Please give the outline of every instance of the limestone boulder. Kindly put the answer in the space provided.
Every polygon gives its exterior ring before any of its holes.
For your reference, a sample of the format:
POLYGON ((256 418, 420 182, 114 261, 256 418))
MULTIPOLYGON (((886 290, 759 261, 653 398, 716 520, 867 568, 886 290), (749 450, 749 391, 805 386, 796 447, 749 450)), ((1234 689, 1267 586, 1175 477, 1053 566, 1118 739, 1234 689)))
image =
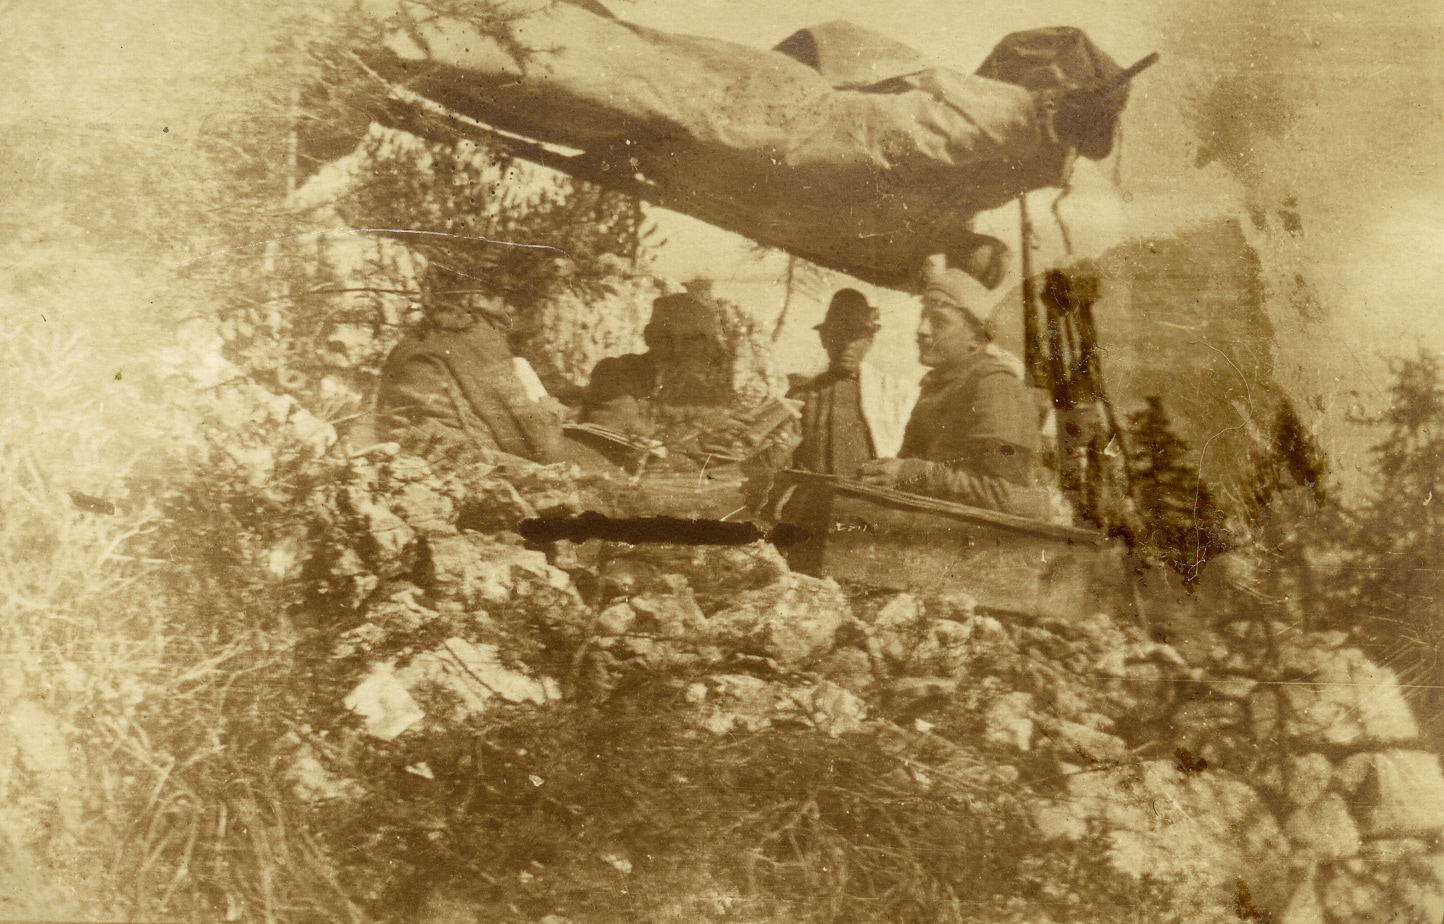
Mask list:
POLYGON ((1370 877, 1354 873, 1342 868, 1335 868, 1324 883, 1322 890, 1322 903, 1330 921, 1340 924, 1370 924, 1390 921, 1395 909, 1389 908, 1390 896, 1384 887, 1370 877))
POLYGON ((717 643, 749 653, 771 658, 786 667, 801 667, 832 649, 837 632, 849 614, 848 602, 835 581, 788 573, 784 579, 762 588, 735 594, 728 606, 707 618, 707 632, 717 643))
POLYGON ((1317 753, 1291 755, 1285 762, 1283 781, 1284 796, 1295 805, 1308 805, 1320 799, 1329 788, 1334 774, 1333 764, 1324 755, 1317 753))
POLYGON ((1360 832, 1343 798, 1336 793, 1327 793, 1315 801, 1294 810, 1285 823, 1284 828, 1298 855, 1314 860, 1327 861, 1346 859, 1358 855, 1361 845, 1360 832))
POLYGON ((1354 803, 1362 807, 1361 817, 1363 832, 1370 837, 1436 837, 1444 830, 1444 776, 1437 756, 1423 751, 1388 750, 1373 753, 1369 775, 1354 803))
POLYGON ((1308 745, 1352 746, 1385 745, 1415 741, 1420 731, 1393 671, 1375 664, 1359 649, 1315 647, 1294 655, 1295 666, 1309 681, 1287 684, 1285 694, 1289 708, 1287 732, 1308 745))
POLYGON ((425 564, 426 579, 434 596, 456 601, 467 607, 478 606, 499 607, 510 598, 521 576, 517 572, 524 572, 549 584, 565 583, 567 576, 549 565, 543 553, 526 549, 520 545, 501 542, 473 533, 432 536, 424 540, 426 549, 425 564))
POLYGON ((367 556, 370 568, 379 574, 388 575, 399 573, 407 567, 406 551, 416 537, 416 532, 402 519, 394 513, 377 497, 364 487, 350 486, 344 490, 345 504, 356 519, 363 534, 362 547, 367 556))
POLYGON ((411 528, 422 536, 443 535, 452 535, 457 532, 456 521, 457 509, 453 500, 444 493, 440 487, 422 482, 414 482, 404 486, 388 497, 388 507, 411 528))
POLYGON ((454 722, 483 715, 497 704, 527 704, 540 705, 560 698, 559 686, 551 678, 538 678, 519 665, 505 663, 499 645, 477 644, 454 636, 434 648, 417 655, 395 669, 396 680, 408 691, 425 713, 454 722))
POLYGON ((1318 892, 1318 886, 1311 874, 1306 880, 1297 886, 1278 920, 1278 924, 1328 924, 1318 892))
POLYGON ((1444 853, 1419 853, 1397 866, 1392 888, 1396 905, 1405 916, 1400 919, 1412 924, 1434 924, 1444 919, 1444 853))

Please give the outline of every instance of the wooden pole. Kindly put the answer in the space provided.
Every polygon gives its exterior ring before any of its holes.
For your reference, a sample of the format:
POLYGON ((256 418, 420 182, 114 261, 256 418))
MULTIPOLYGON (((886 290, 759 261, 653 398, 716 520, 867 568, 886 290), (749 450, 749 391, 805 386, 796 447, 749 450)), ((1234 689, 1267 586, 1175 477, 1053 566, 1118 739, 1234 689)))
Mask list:
POLYGON ((1036 297, 1032 267, 1031 247, 1032 231, 1026 201, 1026 193, 1018 197, 1020 221, 1020 263, 1023 318, 1024 356, 1025 367, 1035 387, 1051 392, 1047 375, 1044 368, 1037 320, 1036 297))

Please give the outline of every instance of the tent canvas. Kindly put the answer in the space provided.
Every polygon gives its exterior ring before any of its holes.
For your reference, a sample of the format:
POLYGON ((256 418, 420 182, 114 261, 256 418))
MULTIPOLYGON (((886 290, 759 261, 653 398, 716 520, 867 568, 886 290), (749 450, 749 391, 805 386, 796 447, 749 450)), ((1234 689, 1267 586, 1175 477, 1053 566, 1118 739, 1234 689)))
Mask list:
MULTIPOLYGON (((1039 30, 1008 37, 985 65, 989 77, 930 66, 907 47, 843 22, 802 30, 772 50, 653 30, 617 21, 596 5, 553 1, 504 17, 431 13, 406 20, 360 57, 405 99, 424 99, 454 114, 540 142, 577 148, 584 154, 550 163, 576 175, 645 195, 659 204, 878 285, 909 288, 927 255, 940 252, 990 286, 1001 280, 1005 247, 970 230, 973 216, 1030 190, 1063 184, 1078 144, 1060 138, 1053 123, 1068 91, 1096 89, 1121 72, 1076 29, 1039 30)), ((1109 139, 1125 86, 1109 89, 1107 125, 1084 127, 1109 139)))

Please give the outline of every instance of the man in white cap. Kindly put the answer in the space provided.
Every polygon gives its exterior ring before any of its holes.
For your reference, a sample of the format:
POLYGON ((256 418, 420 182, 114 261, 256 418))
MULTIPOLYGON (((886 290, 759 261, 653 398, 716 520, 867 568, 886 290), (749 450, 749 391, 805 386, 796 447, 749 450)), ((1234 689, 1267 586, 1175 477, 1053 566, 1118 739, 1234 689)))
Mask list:
POLYGON ((823 322, 815 327, 830 360, 827 371, 796 384, 787 397, 802 401, 801 442, 793 454, 792 467, 808 471, 854 477, 862 463, 882 457, 895 457, 901 448, 905 423, 919 392, 912 382, 889 376, 865 360, 881 327, 879 308, 870 304, 861 292, 845 287, 834 294, 823 322))
POLYGON ((971 282, 959 269, 933 270, 925 279, 918 335, 919 361, 929 367, 897 457, 866 463, 858 473, 862 482, 1033 518, 1047 518, 1050 506, 1037 469, 1041 445, 1039 404, 1014 367, 988 348, 992 338, 985 320, 972 305, 971 282))

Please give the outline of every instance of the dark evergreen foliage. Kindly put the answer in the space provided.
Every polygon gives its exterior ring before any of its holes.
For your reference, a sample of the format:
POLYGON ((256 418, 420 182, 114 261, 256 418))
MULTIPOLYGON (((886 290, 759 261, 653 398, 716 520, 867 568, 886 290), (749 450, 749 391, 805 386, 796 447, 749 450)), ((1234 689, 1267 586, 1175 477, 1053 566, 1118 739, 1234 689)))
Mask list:
POLYGON ((1180 574, 1189 585, 1197 581, 1210 559, 1228 550, 1235 544, 1225 525, 1225 514, 1216 504, 1187 444, 1177 435, 1160 397, 1150 396, 1144 409, 1130 417, 1132 456, 1130 463, 1132 495, 1137 517, 1128 539, 1143 556, 1163 562, 1180 574))

